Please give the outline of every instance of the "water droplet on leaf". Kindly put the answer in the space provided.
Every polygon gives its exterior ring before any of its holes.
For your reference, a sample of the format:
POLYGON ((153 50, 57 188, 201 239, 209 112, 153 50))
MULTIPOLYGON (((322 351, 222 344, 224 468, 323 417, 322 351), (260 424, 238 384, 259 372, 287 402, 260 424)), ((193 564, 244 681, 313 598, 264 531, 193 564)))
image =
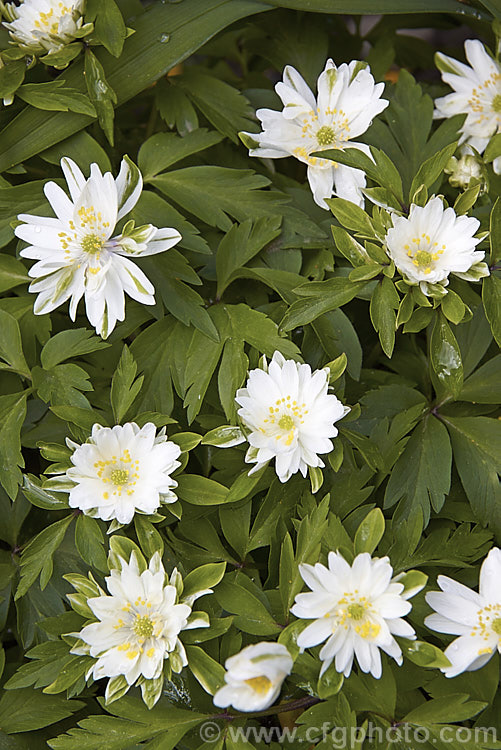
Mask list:
POLYGON ((158 41, 161 43, 167 43, 170 39, 170 34, 164 32, 159 36, 158 41))

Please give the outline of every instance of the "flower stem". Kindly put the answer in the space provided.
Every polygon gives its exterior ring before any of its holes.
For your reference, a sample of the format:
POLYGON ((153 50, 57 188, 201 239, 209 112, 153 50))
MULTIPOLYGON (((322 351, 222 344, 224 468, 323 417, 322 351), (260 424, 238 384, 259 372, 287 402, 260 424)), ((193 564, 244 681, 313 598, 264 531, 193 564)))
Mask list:
POLYGON ((241 717, 254 718, 274 715, 277 714, 296 710, 302 708, 307 708, 322 701, 320 699, 310 696, 303 697, 289 702, 290 703, 279 704, 264 710, 252 712, 240 712, 234 713, 226 712, 212 716, 211 719, 221 719, 230 720, 241 717))

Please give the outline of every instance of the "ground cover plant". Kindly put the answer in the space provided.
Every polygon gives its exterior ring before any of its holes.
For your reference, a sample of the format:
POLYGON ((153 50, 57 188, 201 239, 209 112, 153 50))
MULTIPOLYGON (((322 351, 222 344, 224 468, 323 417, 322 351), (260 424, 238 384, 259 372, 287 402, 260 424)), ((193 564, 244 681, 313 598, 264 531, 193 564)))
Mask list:
POLYGON ((448 750, 501 747, 501 694, 498 687, 501 628, 500 364, 501 324, 501 3, 497 0, 72 0, 0 1, 0 577, 1 658, 0 741, 1 750, 199 750, 250 750, 267 746, 448 750))

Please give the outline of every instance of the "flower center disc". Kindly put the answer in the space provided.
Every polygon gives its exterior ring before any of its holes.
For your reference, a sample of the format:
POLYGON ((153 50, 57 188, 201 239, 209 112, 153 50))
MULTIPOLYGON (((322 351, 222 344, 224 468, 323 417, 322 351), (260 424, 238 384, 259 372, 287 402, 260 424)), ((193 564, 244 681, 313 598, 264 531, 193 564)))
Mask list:
POLYGON ((351 619, 356 620, 361 620, 364 616, 365 612, 365 608, 362 604, 358 603, 350 604, 347 610, 349 615, 351 619))
POLYGON ((288 431, 293 430, 295 426, 294 419, 289 415, 283 415, 278 422, 278 426, 283 430, 288 431))
POLYGON ((428 267, 433 260, 432 254, 428 252, 423 250, 419 250, 415 255, 415 259, 419 266, 423 266, 428 267))
POLYGON ((498 617, 493 620, 491 624, 492 629, 497 635, 501 635, 501 617, 498 617))
POLYGON ((134 633, 139 637, 146 638, 150 637, 153 633, 154 629, 154 625, 149 616, 144 615, 142 616, 137 616, 135 623, 134 621, 133 629, 134 633))
POLYGON ((90 254, 94 254, 98 252, 102 249, 104 243, 102 239, 98 235, 94 234, 88 234, 82 239, 81 244, 82 249, 86 252, 90 254))
POLYGON ((110 474, 110 479, 113 484, 118 486, 123 485, 127 483, 129 478, 129 471, 125 469, 113 469, 110 474))
POLYGON ((494 96, 492 103, 492 108, 495 112, 500 113, 501 113, 501 94, 498 94, 494 96))
POLYGON ((335 139, 335 133, 334 129, 330 126, 322 126, 317 132, 316 136, 319 146, 325 146, 329 145, 333 143, 335 139))
POLYGON ((263 675, 259 676, 245 680, 245 683, 249 685, 254 691, 260 694, 264 694, 267 693, 272 684, 271 680, 263 675))

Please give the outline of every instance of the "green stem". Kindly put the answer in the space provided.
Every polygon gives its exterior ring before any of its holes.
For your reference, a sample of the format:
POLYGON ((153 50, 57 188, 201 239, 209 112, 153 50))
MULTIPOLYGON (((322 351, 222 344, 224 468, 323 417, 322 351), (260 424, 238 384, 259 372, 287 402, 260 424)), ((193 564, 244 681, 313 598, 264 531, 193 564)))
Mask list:
POLYGON ((231 720, 242 717, 250 718, 254 718, 274 715, 287 712, 294 711, 301 708, 308 708, 322 701, 318 698, 309 696, 297 699, 285 704, 279 704, 264 710, 252 712, 239 712, 235 713, 225 712, 221 714, 213 715, 210 719, 220 719, 231 720))

